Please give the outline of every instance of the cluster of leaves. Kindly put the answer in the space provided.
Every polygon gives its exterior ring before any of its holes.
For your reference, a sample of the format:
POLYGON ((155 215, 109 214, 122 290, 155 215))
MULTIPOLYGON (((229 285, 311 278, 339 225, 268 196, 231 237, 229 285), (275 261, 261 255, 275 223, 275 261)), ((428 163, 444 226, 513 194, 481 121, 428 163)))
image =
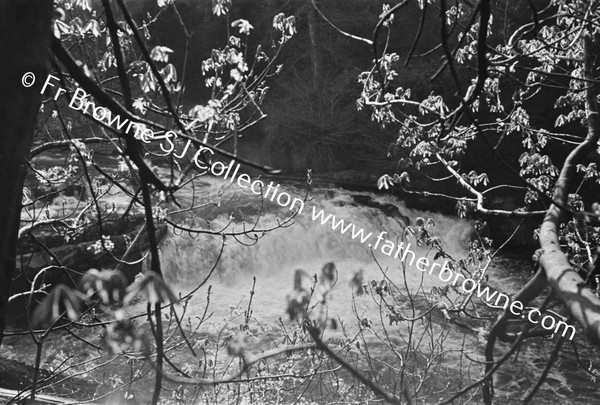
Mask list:
POLYGON ((407 240, 411 237, 415 238, 416 245, 420 247, 423 246, 437 250, 434 260, 440 257, 444 257, 445 255, 440 237, 432 233, 435 223, 432 218, 425 219, 421 217, 416 217, 414 225, 408 226, 405 228, 404 235, 407 240))
POLYGON ((128 286, 126 277, 118 270, 105 270, 90 269, 82 276, 79 288, 75 289, 64 285, 59 285, 55 287, 43 298, 34 311, 32 318, 32 325, 49 328, 66 321, 76 322, 80 320, 83 314, 89 311, 84 307, 93 307, 99 310, 113 315, 114 320, 107 323, 103 341, 107 350, 111 353, 117 354, 127 351, 149 353, 149 341, 147 337, 139 333, 138 327, 124 315, 126 307, 141 299, 151 304, 176 304, 178 300, 159 275, 152 272, 137 275, 135 283, 128 286))
POLYGON ((62 185, 69 179, 77 172, 77 167, 70 165, 66 167, 60 166, 55 166, 45 169, 40 168, 35 171, 36 177, 39 182, 41 186, 48 185, 62 185))
MULTIPOLYGON (((573 265, 580 273, 583 279, 589 282, 594 286, 598 286, 598 273, 597 275, 595 264, 599 257, 598 252, 600 248, 600 225, 595 220, 585 219, 576 215, 569 220, 561 225, 559 239, 560 244, 568 255, 570 261, 573 265)), ((568 207, 575 212, 581 212, 584 208, 584 202, 579 194, 573 193, 569 195, 568 207)), ((598 203, 594 203, 593 208, 598 207, 598 203)))
MULTIPOLYGON (((175 190, 169 195, 181 214, 176 219, 196 218, 197 207, 194 164, 187 159, 188 167, 182 169, 177 162, 161 159, 165 166, 171 164, 170 181, 163 180, 162 168, 154 167, 147 157, 156 153, 157 148, 146 132, 160 136, 172 125, 179 138, 181 132, 210 146, 238 137, 266 116, 260 109, 268 90, 267 81, 283 68, 277 63, 282 47, 296 34, 295 17, 278 14, 273 19, 274 41, 265 47, 249 37, 254 33, 251 21, 231 18, 232 0, 212 0, 212 9, 215 19, 226 25, 227 38, 216 46, 200 66, 209 92, 185 113, 181 104, 185 87, 183 71, 189 70, 187 54, 179 55, 170 47, 153 37, 159 17, 168 13, 178 19, 181 32, 190 38, 186 23, 173 0, 159 0, 141 20, 130 13, 126 2, 103 2, 87 0, 56 0, 52 32, 66 51, 53 67, 52 75, 61 77, 60 84, 49 90, 43 103, 38 155, 50 150, 70 148, 65 164, 46 168, 44 159, 32 160, 32 166, 45 193, 61 193, 66 184, 85 183, 90 194, 83 205, 78 201, 59 214, 38 208, 35 190, 25 190, 23 198, 34 229, 41 218, 51 226, 59 223, 67 242, 84 232, 86 212, 95 211, 91 216, 99 231, 87 244, 90 251, 123 264, 130 264, 127 252, 118 258, 115 247, 116 239, 104 234, 103 225, 110 212, 117 212, 125 218, 143 211, 146 215, 145 227, 139 232, 154 232, 155 221, 172 220, 165 189, 175 190), (85 89, 93 102, 114 120, 107 126, 93 110, 82 116, 68 105, 68 97, 78 88, 85 89), (139 126, 134 140, 128 139, 127 120, 139 126), (177 195, 192 196, 190 205, 176 200, 174 194, 188 186, 177 195), (130 110, 131 116, 120 111, 118 103, 130 110), (64 91, 61 97, 53 98, 59 86, 64 91), (143 188, 151 198, 142 200, 143 188), (37 212, 49 212, 44 218, 37 212), (100 183, 110 185, 101 189, 100 183), (109 96, 116 103, 106 101, 109 96), (91 144, 102 144, 100 149, 91 144)), ((159 356, 165 355, 163 332, 160 306, 172 306, 180 302, 161 278, 158 258, 153 254, 152 270, 141 274, 131 286, 120 271, 90 269, 81 278, 79 289, 59 285, 50 291, 46 283, 38 290, 32 288, 31 297, 44 294, 33 313, 32 326, 46 328, 41 340, 57 326, 103 326, 102 341, 107 352, 147 358, 154 342, 159 356), (154 308, 154 315, 147 313, 152 336, 142 333, 140 326, 126 314, 139 300, 154 308), (96 313, 107 320, 99 322, 96 313)), ((242 356, 247 342, 243 337, 248 335, 248 313, 244 335, 233 335, 227 345, 230 356, 242 356)), ((186 344, 186 333, 178 319, 168 323, 167 330, 176 324, 186 344)), ((128 248, 142 240, 123 235, 128 248)), ((204 369, 216 367, 216 356, 204 362, 204 369)), ((53 257, 52 264, 70 271, 61 261, 62 257, 53 257)), ((244 227, 244 231, 231 232, 238 237, 251 231, 244 227)), ((147 240, 154 249, 156 241, 151 235, 147 240)), ((114 380, 114 388, 123 382, 114 380)), ((225 235, 222 229, 214 234, 225 235)), ((175 399, 182 399, 179 391, 175 399)))
POLYGON ((308 319, 311 311, 318 306, 323 307, 326 305, 329 292, 332 287, 336 284, 338 276, 334 262, 329 262, 322 267, 320 277, 315 274, 311 277, 307 272, 301 269, 297 269, 294 275, 293 292, 287 295, 287 312, 291 320, 297 320, 302 321, 308 319), (315 296, 315 292, 317 297, 317 302, 311 305, 311 299, 315 296))
MULTIPOLYGON (((187 131, 191 131, 205 142, 218 142, 241 134, 266 116, 260 109, 268 89, 266 79, 281 70, 281 65, 274 64, 282 47, 296 32, 294 17, 277 14, 273 20, 273 27, 279 34, 279 40, 269 51, 259 44, 254 51, 249 48, 248 43, 253 27, 249 21, 242 19, 234 20, 230 25, 237 30, 237 35, 230 35, 224 47, 213 49, 209 57, 202 64, 202 73, 206 77, 205 82, 211 93, 206 102, 191 107, 187 113, 174 106, 187 131)), ((146 41, 152 40, 151 29, 161 12, 175 5, 173 1, 158 1, 160 9, 157 15, 148 15, 141 25, 134 28, 128 21, 117 21, 119 45, 123 56, 128 78, 132 84, 133 107, 143 116, 158 111, 167 112, 168 106, 161 107, 164 102, 163 85, 169 93, 181 96, 184 89, 178 69, 171 60, 174 50, 159 43, 148 50, 149 60, 139 50, 140 45, 135 30, 139 31, 146 41)), ((75 56, 87 75, 111 88, 118 72, 117 60, 108 23, 98 16, 98 10, 88 1, 60 0, 56 5, 59 15, 53 22, 55 34, 65 45, 74 50, 92 48, 94 52, 83 51, 75 56)), ((225 18, 229 25, 232 0, 213 0, 212 5, 213 14, 218 18, 225 18)))
MULTIPOLYGON (((232 22, 231 26, 238 29, 238 35, 231 35, 223 48, 211 50, 211 56, 202 62, 202 72, 205 77, 205 86, 211 90, 211 95, 206 104, 199 104, 191 108, 185 118, 192 122, 187 128, 203 134, 204 140, 221 141, 233 133, 238 134, 257 122, 265 116, 261 108, 268 89, 265 79, 281 70, 282 66, 274 63, 283 45, 296 33, 294 16, 286 17, 280 13, 273 18, 273 25, 280 35, 279 46, 270 54, 260 45, 255 49, 252 59, 249 59, 248 38, 253 27, 248 20, 239 19, 232 22), (247 118, 244 122, 242 115, 247 118)), ((229 6, 229 2, 213 1, 215 15, 220 16, 229 6)))
MULTIPOLYGON (((507 177, 492 178, 488 173, 462 169, 468 150, 476 138, 484 140, 492 153, 498 154, 506 143, 510 156, 502 157, 509 166, 518 155, 518 173, 522 179, 507 180, 527 190, 514 194, 522 199, 520 204, 510 208, 514 211, 530 211, 546 205, 540 194, 552 195, 559 171, 552 157, 564 146, 579 143, 586 128, 585 91, 583 36, 587 34, 597 37, 600 28, 594 23, 600 16, 598 8, 586 1, 553 0, 550 7, 537 14, 535 21, 515 27, 493 16, 501 3, 487 2, 493 9, 485 16, 480 5, 474 9, 462 3, 445 11, 444 29, 447 35, 440 49, 447 60, 436 76, 452 80, 459 96, 459 100, 434 92, 419 100, 402 81, 403 59, 388 46, 376 58, 371 69, 360 74, 358 78, 362 88, 357 104, 359 109, 368 108, 372 119, 383 127, 397 129, 398 136, 391 149, 396 160, 393 174, 385 175, 379 180, 379 188, 396 185, 406 188, 409 183, 399 180, 398 175, 411 178, 413 185, 420 184, 413 177, 423 178, 423 174, 438 181, 453 178, 460 184, 468 184, 463 193, 448 196, 457 200, 456 206, 459 217, 470 215, 476 212, 476 189, 483 194, 492 189, 506 186, 507 177), (550 119, 530 116, 537 102, 555 108, 550 119), (514 138, 521 141, 522 149, 516 152, 514 138), (460 198, 471 193, 472 199, 460 198), (503 38, 495 33, 504 30, 503 38), (562 133, 563 128, 575 134, 562 133), (488 43, 480 43, 483 36, 488 43)), ((584 203, 577 210, 589 210, 591 202, 583 199, 585 192, 598 192, 597 167, 593 164, 578 166, 580 185, 575 192, 584 203)), ((576 239, 574 224, 563 228, 562 237, 566 240, 576 239)), ((597 245, 593 232, 586 232, 585 242, 591 248, 597 245)), ((380 29, 392 32, 393 24, 390 18, 380 29)), ((517 13, 519 6, 506 3, 506 10, 517 13)), ((577 250, 569 248, 570 258, 578 262, 577 250)), ((424 191, 413 187, 414 192, 424 191)))

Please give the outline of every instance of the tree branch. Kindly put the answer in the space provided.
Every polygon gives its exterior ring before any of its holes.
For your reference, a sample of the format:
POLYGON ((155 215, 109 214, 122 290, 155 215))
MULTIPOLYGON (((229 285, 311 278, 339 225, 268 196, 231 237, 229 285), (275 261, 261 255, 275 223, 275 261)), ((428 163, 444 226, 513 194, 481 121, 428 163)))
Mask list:
MULTIPOLYGON (((548 210, 540 229, 540 243, 542 251, 540 262, 546 274, 549 283, 559 299, 567 308, 569 312, 583 328, 586 335, 595 345, 600 345, 600 300, 573 268, 559 244, 559 228, 565 212, 556 205, 566 205, 576 171, 576 166, 579 162, 596 148, 600 135, 600 118, 593 84, 587 84, 586 96, 588 127, 588 133, 586 139, 568 155, 557 181, 553 200, 558 204, 552 204, 548 210)), ((591 37, 587 34, 583 37, 584 47, 585 78, 589 80, 593 78, 592 50, 591 37)))
POLYGON ((491 210, 484 207, 483 202, 484 199, 483 194, 478 191, 465 180, 459 173, 455 171, 443 157, 438 153, 436 153, 436 157, 455 178, 461 185, 471 193, 477 197, 476 207, 477 211, 485 215, 522 218, 529 218, 544 215, 546 211, 519 211, 497 210, 491 210))
MULTIPOLYGON (((51 45, 51 49, 58 59, 65 67, 67 71, 79 84, 84 90, 96 98, 105 107, 124 118, 166 132, 170 129, 155 122, 150 121, 135 115, 127 110, 117 101, 96 84, 91 78, 87 77, 79 67, 68 51, 64 48, 59 40, 54 38, 51 45)), ((229 152, 203 142, 186 133, 177 133, 182 139, 189 140, 196 146, 204 146, 223 156, 234 159, 248 166, 256 168, 270 174, 279 174, 281 171, 268 166, 261 165, 241 158, 229 152)), ((145 164, 143 160, 139 159, 139 161, 134 161, 138 167, 154 179, 152 184, 162 191, 169 191, 169 189, 145 164)), ((118 133, 126 138, 127 134, 118 133)))
MULTIPOLYGON (((374 381, 368 378, 343 359, 333 352, 322 340, 319 335, 320 331, 316 328, 307 320, 305 324, 312 338, 315 342, 318 348, 331 357, 345 369, 348 371, 366 386, 374 392, 378 397, 382 398, 387 402, 393 404, 400 404, 400 400, 382 388, 374 381)), ((403 393, 409 405, 410 405, 410 400, 405 390, 403 388, 403 393)))
POLYGON ((309 344, 302 344, 304 345, 286 346, 277 348, 263 352, 261 355, 255 357, 249 358, 244 361, 244 366, 240 368, 240 370, 233 375, 224 378, 218 379, 188 378, 171 375, 165 372, 164 375, 165 379, 169 381, 181 384, 198 385, 214 385, 238 382, 237 379, 247 371, 250 367, 258 362, 277 355, 291 352, 312 349, 316 349, 315 345, 309 344))
POLYGON ((342 30, 338 27, 326 17, 316 4, 315 0, 311 0, 312 6, 323 19, 326 22, 334 29, 344 36, 360 41, 367 43, 369 45, 373 45, 373 41, 372 41, 368 39, 351 34, 346 32, 342 30))

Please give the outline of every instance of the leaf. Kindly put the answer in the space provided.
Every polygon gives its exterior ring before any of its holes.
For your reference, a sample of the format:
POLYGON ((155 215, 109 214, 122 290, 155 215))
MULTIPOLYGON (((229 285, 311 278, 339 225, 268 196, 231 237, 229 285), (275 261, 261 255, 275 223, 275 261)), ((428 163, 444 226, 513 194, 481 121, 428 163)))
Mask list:
POLYGON ((160 70, 160 72, 163 77, 165 82, 176 82, 177 80, 177 72, 174 66, 170 63, 160 70))
POLYGON ((234 68, 235 69, 231 69, 230 74, 233 80, 234 80, 237 82, 241 81, 243 77, 242 76, 238 70, 234 68))
POLYGON ((197 105, 191 109, 188 115, 199 120, 199 121, 204 122, 212 118, 216 118, 217 114, 214 108, 200 105, 197 105))
MULTIPOLYGON (((74 3, 77 7, 79 7, 84 10, 92 11, 92 0, 75 0, 74 3)), ((70 2, 73 4, 73 1, 70 2)))
POLYGON ((147 106, 146 101, 142 98, 141 97, 134 100, 132 107, 139 111, 141 112, 139 113, 145 114, 147 110, 147 106))
POLYGON ((296 23, 295 16, 290 16, 285 19, 285 26, 288 32, 288 35, 291 36, 295 34, 296 32, 296 23))
POLYGON ((173 51, 173 50, 165 46, 155 46, 152 50, 150 54, 151 59, 157 62, 161 62, 168 63, 169 54, 174 52, 173 51))
POLYGON ((229 8, 231 5, 231 0, 212 0, 212 7, 213 13, 217 16, 225 15, 229 12, 229 8))
POLYGON ((231 26, 235 28, 237 27, 239 29, 239 33, 242 34, 249 35, 251 30, 254 28, 247 20, 243 19, 239 19, 233 22, 232 22, 231 26))
POLYGON ((34 310, 32 318, 32 326, 48 327, 52 326, 59 319, 66 314, 69 319, 74 321, 80 318, 81 310, 81 299, 78 292, 62 284, 55 287, 50 294, 46 296, 34 310))
POLYGON ((367 318, 363 318, 361 321, 361 325, 362 327, 367 329, 371 329, 373 325, 371 320, 367 318))
POLYGON ((403 172, 399 177, 399 181, 402 185, 402 183, 410 184, 410 178, 408 173, 407 172, 403 172))
POLYGON ((273 27, 279 31, 283 31, 284 29, 284 21, 285 17, 283 13, 278 13, 280 14, 275 15, 273 19, 273 27))
POLYGON ((287 301, 287 306, 286 311, 290 318, 290 320, 302 319, 306 318, 307 312, 307 308, 310 300, 308 291, 298 291, 296 290, 290 294, 286 297, 287 301))
POLYGON ((176 296, 166 284, 160 275, 154 272, 147 272, 133 284, 128 287, 126 293, 124 300, 125 304, 131 303, 135 297, 139 295, 145 299, 151 304, 168 303, 175 304, 178 300, 176 296))
POLYGON ((83 33, 87 33, 89 30, 93 36, 98 38, 101 34, 101 28, 98 22, 94 19, 88 21, 87 24, 86 24, 83 29, 83 33))
POLYGON ((58 20, 54 20, 53 28, 54 36, 59 39, 61 39, 62 34, 67 34, 71 33, 71 29, 69 25, 68 25, 62 21, 57 19, 58 20))
POLYGON ((297 269, 294 274, 294 281, 293 286, 295 291, 305 291, 308 289, 304 287, 303 282, 303 278, 311 279, 310 278, 310 277, 306 271, 302 269, 297 269))
POLYGON ((364 270, 363 269, 359 269, 355 274, 352 279, 351 278, 350 284, 354 291, 355 288, 356 290, 356 294, 357 296, 361 296, 365 294, 366 293, 365 284, 364 270))
POLYGON ((31 191, 28 187, 24 187, 22 193, 22 205, 27 205, 33 202, 34 200, 33 193, 32 195, 31 191))
POLYGON ((322 281, 326 281, 330 286, 337 277, 337 270, 335 264, 332 262, 327 262, 323 267, 321 271, 322 278, 321 279, 322 281))
POLYGON ((143 92, 146 93, 153 91, 155 91, 157 87, 157 81, 154 76, 149 66, 148 66, 146 71, 142 74, 139 75, 140 84, 143 92))
POLYGON ((379 190, 383 189, 381 188, 389 189, 390 186, 394 186, 394 182, 392 178, 387 174, 385 174, 378 179, 377 184, 379 190))
POLYGON ((96 269, 89 269, 82 277, 80 284, 81 290, 89 297, 96 297, 101 299, 103 303, 108 305, 122 302, 125 296, 127 280, 124 274, 118 270, 104 270, 100 271, 96 269))
POLYGON ((82 20, 78 17, 76 17, 71 20, 70 25, 73 31, 77 33, 82 33, 83 31, 83 25, 82 20))
POLYGON ((103 338, 103 342, 106 349, 113 354, 118 354, 129 351, 141 352, 145 354, 149 352, 149 344, 144 336, 139 334, 135 325, 131 320, 118 320, 118 321, 108 324, 103 338))
POLYGON ((465 201, 459 200, 458 200, 456 204, 456 208, 458 217, 461 218, 465 218, 467 213, 467 209, 465 201))

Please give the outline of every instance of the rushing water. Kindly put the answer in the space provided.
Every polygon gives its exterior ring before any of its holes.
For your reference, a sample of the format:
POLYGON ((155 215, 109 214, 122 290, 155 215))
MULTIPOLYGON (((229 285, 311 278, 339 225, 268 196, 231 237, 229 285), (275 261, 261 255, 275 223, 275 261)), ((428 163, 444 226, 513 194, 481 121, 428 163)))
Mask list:
MULTIPOLYGON (((352 327, 363 317, 377 313, 378 309, 373 300, 361 298, 353 300, 351 281, 357 271, 362 270, 366 280, 382 280, 382 270, 394 282, 405 284, 411 290, 430 291, 432 287, 445 285, 438 278, 423 273, 410 266, 402 273, 398 261, 370 248, 349 236, 331 228, 331 222, 324 225, 311 219, 313 205, 326 212, 373 233, 371 240, 382 231, 387 232, 386 238, 398 242, 402 237, 407 220, 414 224, 417 218, 431 218, 435 224, 433 233, 440 236, 445 250, 455 258, 465 254, 473 233, 471 222, 435 213, 410 209, 394 196, 352 191, 329 187, 312 190, 303 212, 295 216, 293 225, 267 233, 253 246, 245 246, 230 239, 225 247, 212 279, 211 309, 215 320, 223 320, 230 311, 230 306, 247 299, 255 276, 256 286, 253 301, 253 315, 263 323, 276 324, 280 318, 285 320, 286 296, 292 292, 295 269, 302 269, 310 274, 317 273, 326 262, 334 262, 340 278, 332 291, 328 306, 329 313, 352 327), (380 208, 397 207, 398 215, 390 215, 390 211, 380 208), (366 198, 376 203, 365 205, 356 202, 366 198)), ((162 244, 161 253, 165 277, 176 290, 185 293, 204 278, 215 263, 220 246, 221 237, 171 234, 162 244)), ((556 398, 560 398, 560 403, 589 403, 596 392, 592 376, 580 369, 577 355, 586 359, 584 347, 576 353, 572 346, 566 348, 558 366, 553 368, 546 383, 533 403, 556 403, 556 398)), ((551 344, 538 341, 523 348, 516 361, 509 362, 497 375, 497 397, 501 402, 514 403, 532 383, 542 370, 551 344)), ((530 261, 514 256, 499 256, 488 271, 492 286, 510 295, 517 291, 531 273, 530 261)), ((471 358, 482 362, 485 339, 481 332, 490 326, 489 322, 469 322, 469 329, 452 326, 445 341, 445 349, 467 352, 471 358)), ((229 221, 227 201, 228 192, 235 196, 234 201, 254 214, 261 203, 259 198, 234 187, 221 196, 222 205, 205 211, 205 215, 211 218, 211 228, 215 229, 229 221)), ((284 220, 291 212, 270 202, 264 206, 259 227, 268 228, 284 220)), ((204 311, 206 300, 202 294, 196 294, 188 310, 192 315, 204 311)), ((463 365, 458 365, 458 356, 447 355, 444 366, 458 372, 463 365)), ((292 196, 304 196, 305 190, 299 186, 286 186, 285 190, 292 196)), ((435 252, 417 247, 413 240, 412 247, 417 255, 432 258, 435 252)), ((437 333, 444 333, 445 319, 439 315, 437 333)), ((509 347, 499 343, 496 359, 509 347)), ((481 366, 475 363, 472 378, 478 377, 481 366)), ((241 230, 243 225, 237 220, 232 229, 241 230)), ((329 336, 337 336, 333 330, 329 336)))
MULTIPOLYGON (((253 301, 255 312, 265 319, 276 319, 285 313, 286 296, 293 288, 294 271, 301 268, 310 274, 318 273, 325 263, 334 262, 338 270, 339 280, 333 290, 332 313, 343 315, 347 310, 351 297, 350 282, 358 270, 362 270, 366 279, 382 279, 381 268, 387 269, 391 278, 397 281, 402 279, 398 259, 393 259, 378 251, 372 251, 368 246, 382 230, 388 233, 385 237, 397 243, 405 230, 405 218, 388 216, 381 210, 356 203, 354 196, 369 196, 382 205, 391 204, 398 207, 403 216, 414 222, 419 217, 431 218, 436 225, 435 232, 439 233, 448 252, 455 256, 463 255, 472 233, 471 224, 467 221, 448 217, 435 213, 426 213, 404 207, 403 203, 391 196, 381 196, 329 188, 311 191, 312 200, 307 202, 303 211, 293 218, 293 223, 267 233, 253 246, 245 246, 230 238, 217 265, 215 277, 212 281, 215 286, 214 307, 221 307, 219 300, 231 300, 250 290, 255 276, 257 285, 253 301), (364 244, 350 237, 350 230, 342 235, 338 229, 332 231, 330 222, 324 225, 312 219, 312 205, 336 217, 372 233, 372 237, 364 244)), ((193 239, 188 234, 176 235, 171 233, 161 245, 161 256, 166 279, 171 285, 184 290, 200 282, 216 261, 221 243, 221 237, 199 235, 193 239)), ((291 213, 288 209, 279 207, 271 203, 266 207, 259 224, 259 228, 270 228, 285 220, 291 213)), ((416 289, 422 282, 425 289, 445 284, 438 279, 410 268, 406 272, 408 284, 416 289)), ((217 229, 228 221, 227 210, 223 209, 224 214, 211 220, 212 229, 217 229)), ((411 248, 417 255, 433 257, 434 253, 418 247, 413 242, 411 248)), ((303 196, 303 190, 293 187, 287 187, 290 195, 303 196)), ((242 225, 238 222, 232 225, 231 230, 242 230, 242 225)), ((241 242, 249 243, 249 239, 241 237, 241 242)), ((258 196, 253 203, 261 205, 258 196)), ((244 194, 237 198, 253 198, 244 194)))
MULTIPOLYGON (((260 213, 258 225, 249 235, 262 236, 256 243, 248 236, 228 237, 221 255, 221 236, 183 233, 171 230, 160 246, 161 263, 166 280, 176 293, 186 294, 192 290, 215 268, 208 284, 212 285, 209 310, 212 315, 203 327, 209 333, 220 330, 231 316, 233 305, 246 309, 254 280, 256 284, 252 298, 252 317, 261 327, 274 328, 282 322, 287 325, 286 298, 293 290, 294 274, 298 268, 311 275, 319 272, 325 263, 334 262, 338 272, 338 280, 328 299, 328 314, 343 323, 350 331, 357 330, 360 319, 371 318, 377 323, 378 305, 369 297, 353 298, 352 278, 361 270, 366 280, 381 280, 383 271, 390 280, 418 293, 415 304, 428 302, 422 296, 444 283, 437 278, 421 272, 409 265, 403 273, 398 261, 370 248, 357 240, 311 218, 313 205, 372 234, 371 241, 382 231, 387 232, 386 238, 399 243, 408 221, 413 224, 419 217, 432 219, 435 224, 433 232, 440 237, 445 250, 455 258, 465 254, 473 233, 471 222, 439 214, 410 209, 394 196, 351 191, 333 187, 315 188, 301 213, 285 222, 293 212, 236 187, 224 187, 221 180, 211 179, 198 184, 196 204, 210 203, 195 211, 195 215, 188 213, 178 214, 178 219, 193 227, 218 230, 230 223, 229 232, 251 229, 260 213), (280 223, 284 223, 282 227, 263 234, 260 230, 276 227, 280 223)), ((593 403, 596 393, 594 377, 583 369, 594 371, 596 364, 589 348, 579 341, 577 351, 567 343, 557 365, 553 368, 534 403, 593 403)), ((434 319, 433 333, 445 336, 444 349, 448 351, 439 369, 440 385, 454 381, 454 375, 468 368, 470 381, 481 376, 482 365, 475 362, 467 367, 458 353, 466 353, 476 361, 483 361, 484 333, 491 321, 461 320, 467 327, 448 323, 440 313, 434 319)), ((543 368, 552 343, 539 340, 525 344, 516 361, 509 361, 496 375, 496 393, 499 403, 516 403, 525 390, 531 386, 543 368)), ((488 271, 491 286, 512 295, 531 273, 529 260, 507 255, 497 257, 488 271)), ((186 310, 186 317, 202 317, 207 305, 207 285, 194 294, 186 310)), ((32 353, 24 341, 7 340, 7 346, 15 352, 32 353)), ((281 188, 294 197, 304 197, 306 190, 300 185, 289 185, 281 188)), ((385 357, 385 347, 371 336, 373 354, 385 357)), ((411 248, 417 255, 432 258, 435 252, 419 247, 413 242, 411 248)), ((331 339, 342 337, 341 331, 330 330, 327 336, 331 339)), ((499 344, 496 359, 508 350, 508 345, 499 344)), ((389 331, 402 334, 403 326, 392 327, 385 325, 389 331)), ((459 388, 450 386, 445 392, 444 397, 459 388)), ((131 312, 144 309, 141 304, 131 312)), ((274 332, 274 339, 282 336, 274 332)))

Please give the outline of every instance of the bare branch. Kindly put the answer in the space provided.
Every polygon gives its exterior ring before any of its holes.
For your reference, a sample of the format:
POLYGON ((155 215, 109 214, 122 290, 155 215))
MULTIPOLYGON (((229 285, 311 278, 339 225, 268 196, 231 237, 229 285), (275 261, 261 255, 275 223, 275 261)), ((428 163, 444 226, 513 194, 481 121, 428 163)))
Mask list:
POLYGON ((351 34, 346 32, 342 30, 329 20, 318 7, 315 0, 311 0, 313 7, 324 20, 333 28, 341 34, 347 37, 360 41, 367 43, 369 45, 373 45, 373 41, 372 41, 368 39, 351 34))
POLYGON ((242 375, 253 365, 261 361, 275 356, 281 354, 312 349, 316 349, 316 346, 311 344, 302 344, 304 345, 286 346, 266 351, 256 357, 246 358, 244 365, 238 372, 231 376, 220 379, 185 378, 172 375, 165 372, 164 375, 165 379, 169 381, 181 384, 196 385, 216 385, 235 382, 242 375))

